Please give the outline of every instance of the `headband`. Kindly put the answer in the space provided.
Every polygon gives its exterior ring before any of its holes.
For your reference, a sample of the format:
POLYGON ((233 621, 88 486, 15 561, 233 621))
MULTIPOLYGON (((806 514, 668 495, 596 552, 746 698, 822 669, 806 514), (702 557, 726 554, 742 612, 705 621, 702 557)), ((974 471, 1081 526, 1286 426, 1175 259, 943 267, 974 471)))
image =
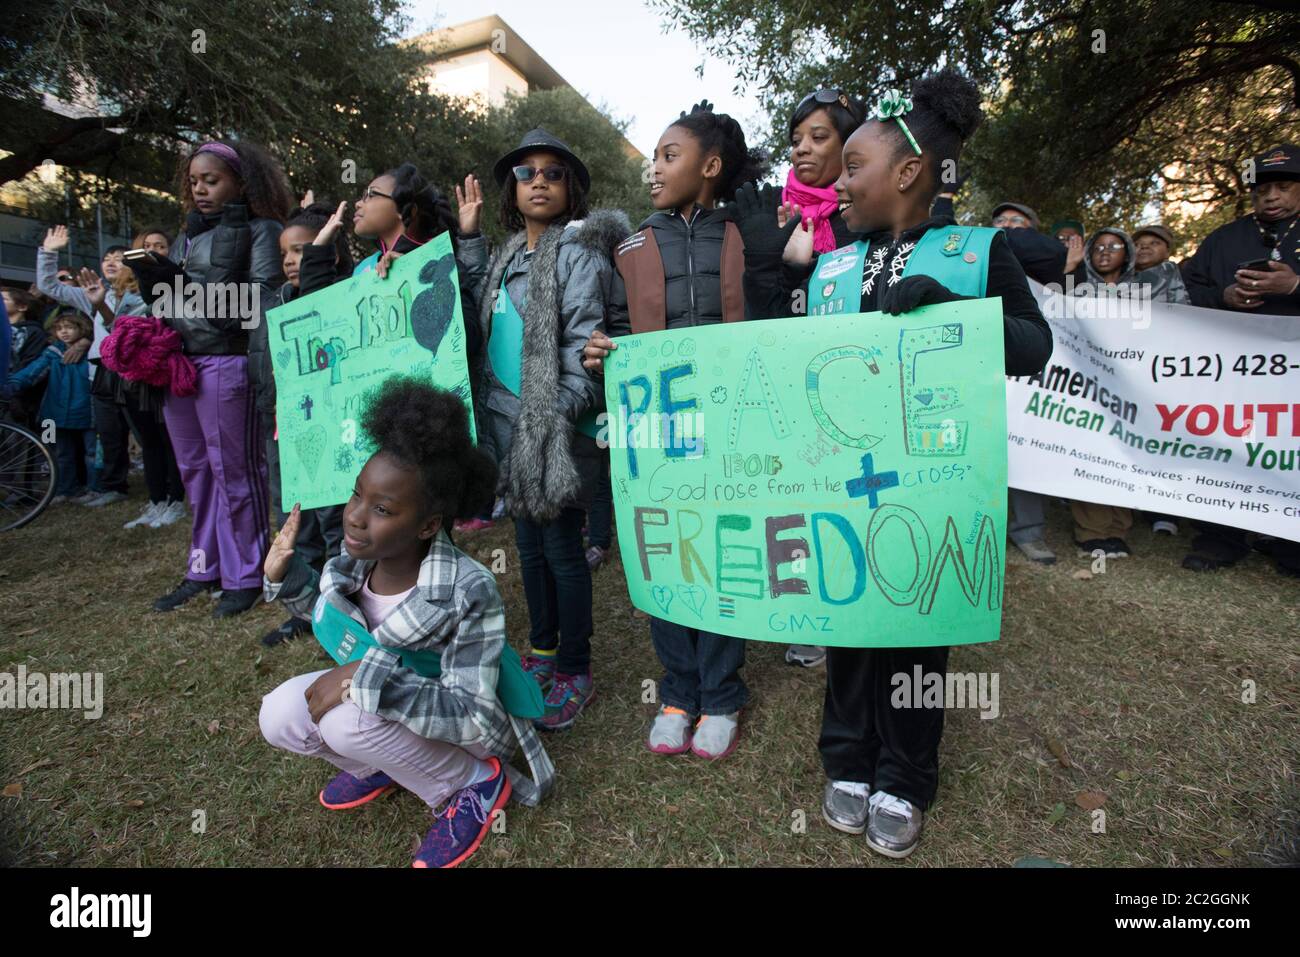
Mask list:
POLYGON ((883 123, 891 119, 896 120, 908 141, 918 156, 922 155, 922 151, 902 116, 913 109, 912 99, 903 97, 900 91, 896 89, 889 89, 878 99, 873 111, 876 119, 883 123))
POLYGON ((200 153, 213 153, 221 159, 242 179, 243 177, 241 160, 238 154, 232 147, 220 142, 207 142, 198 147, 191 156, 191 160, 200 153))

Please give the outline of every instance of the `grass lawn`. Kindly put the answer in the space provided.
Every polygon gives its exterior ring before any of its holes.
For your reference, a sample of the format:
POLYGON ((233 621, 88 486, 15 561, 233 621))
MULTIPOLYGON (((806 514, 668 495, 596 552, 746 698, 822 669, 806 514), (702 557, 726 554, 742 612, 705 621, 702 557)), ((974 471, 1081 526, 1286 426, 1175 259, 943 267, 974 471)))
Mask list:
MULTIPOLYGON (((904 866, 1007 866, 1028 855, 1080 866, 1260 865, 1299 860, 1300 789, 1296 781, 1300 583, 1280 577, 1261 555, 1234 571, 1204 577, 1177 567, 1188 538, 1154 540, 1142 524, 1130 539, 1140 557, 1111 561, 1107 573, 1081 581, 1064 508, 1056 507, 1048 540, 1063 558, 1054 568, 1033 567, 1012 550, 1008 560, 1002 641, 953 650, 951 670, 1000 673, 1000 718, 982 721, 976 709, 949 712, 942 748, 939 799, 925 821, 925 840, 904 866), (1094 833, 1083 792, 1104 794, 1105 833, 1094 833), (1258 688, 1255 703, 1241 702, 1247 678, 1258 688)), ((315 794, 333 772, 327 764, 271 750, 260 737, 256 716, 262 695, 290 676, 325 666, 313 640, 266 651, 257 638, 284 619, 281 609, 263 605, 234 621, 213 622, 206 596, 170 616, 149 611, 153 599, 177 584, 188 548, 188 527, 123 530, 143 504, 134 500, 94 512, 74 505, 52 509, 26 529, 0 536, 0 671, 103 672, 105 711, 98 721, 65 710, 0 711, 0 864, 121 866, 404 865, 429 823, 425 806, 404 791, 355 813, 326 813, 315 794), (195 811, 204 811, 205 832, 194 833, 195 811)), ((753 694, 737 752, 719 764, 651 755, 642 744, 653 706, 642 701, 643 682, 659 677, 645 619, 633 617, 617 560, 596 575, 595 678, 599 696, 572 731, 545 738, 560 773, 556 790, 541 809, 509 808, 503 833, 491 835, 470 865, 893 866, 858 839, 828 829, 819 816, 823 778, 816 748, 825 671, 785 666, 781 644, 752 643, 745 675, 753 694)), ((460 540, 486 564, 494 548, 506 548, 510 573, 500 576, 512 641, 521 648, 528 621, 508 522, 460 540)))

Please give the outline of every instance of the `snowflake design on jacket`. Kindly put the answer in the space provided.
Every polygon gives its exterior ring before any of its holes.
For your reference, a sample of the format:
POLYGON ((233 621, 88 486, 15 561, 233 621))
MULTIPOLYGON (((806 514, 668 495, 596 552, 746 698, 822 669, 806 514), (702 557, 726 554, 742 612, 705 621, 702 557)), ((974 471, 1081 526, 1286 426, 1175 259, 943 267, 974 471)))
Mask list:
POLYGON ((897 249, 890 263, 890 272, 887 285, 892 286, 899 282, 912 252, 916 245, 915 240, 901 244, 897 249))
POLYGON ((862 295, 864 299, 870 296, 876 280, 884 268, 884 261, 888 251, 888 247, 881 246, 871 251, 867 261, 864 265, 864 272, 862 288, 862 295))

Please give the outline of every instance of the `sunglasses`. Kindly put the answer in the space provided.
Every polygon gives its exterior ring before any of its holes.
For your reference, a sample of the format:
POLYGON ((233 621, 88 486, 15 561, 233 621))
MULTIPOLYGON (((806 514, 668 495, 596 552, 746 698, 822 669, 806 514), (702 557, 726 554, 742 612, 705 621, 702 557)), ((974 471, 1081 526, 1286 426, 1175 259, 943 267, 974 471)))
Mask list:
POLYGON ((74 276, 67 274, 59 274, 56 279, 60 282, 74 282, 74 276))
POLYGON ((847 110, 850 105, 848 96, 839 89, 821 89, 807 95, 797 104, 796 113, 811 101, 826 105, 833 103, 838 103, 847 110))
POLYGON ((393 200, 393 196, 390 194, 384 193, 375 189, 372 187, 367 187, 360 199, 362 201, 366 201, 372 198, 379 197, 393 200))
POLYGON ((540 173, 547 182, 559 182, 565 179, 568 170, 562 165, 550 165, 543 168, 521 165, 512 168, 512 172, 516 180, 520 183, 531 183, 536 177, 540 173))
POLYGON ((1110 243, 1095 243, 1093 247, 1094 250, 1117 252, 1123 250, 1125 247, 1123 243, 1115 242, 1110 243))

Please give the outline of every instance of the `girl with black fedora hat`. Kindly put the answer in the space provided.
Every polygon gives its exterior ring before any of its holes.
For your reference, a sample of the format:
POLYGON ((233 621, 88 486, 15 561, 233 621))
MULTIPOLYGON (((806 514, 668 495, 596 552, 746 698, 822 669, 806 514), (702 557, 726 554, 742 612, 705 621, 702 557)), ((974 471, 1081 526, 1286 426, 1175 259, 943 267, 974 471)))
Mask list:
POLYGON ((494 165, 494 177, 502 189, 500 220, 511 235, 493 255, 479 294, 478 332, 484 347, 471 361, 479 443, 499 463, 498 491, 514 521, 530 621, 530 651, 523 659, 525 669, 546 691, 543 730, 570 728, 595 692, 590 667, 590 640, 593 632, 591 575, 584 553, 582 527, 602 462, 595 437, 600 390, 582 365, 581 351, 588 338, 604 321, 613 248, 632 230, 624 214, 608 210, 587 212, 590 172, 567 145, 544 129, 534 129, 494 165))

